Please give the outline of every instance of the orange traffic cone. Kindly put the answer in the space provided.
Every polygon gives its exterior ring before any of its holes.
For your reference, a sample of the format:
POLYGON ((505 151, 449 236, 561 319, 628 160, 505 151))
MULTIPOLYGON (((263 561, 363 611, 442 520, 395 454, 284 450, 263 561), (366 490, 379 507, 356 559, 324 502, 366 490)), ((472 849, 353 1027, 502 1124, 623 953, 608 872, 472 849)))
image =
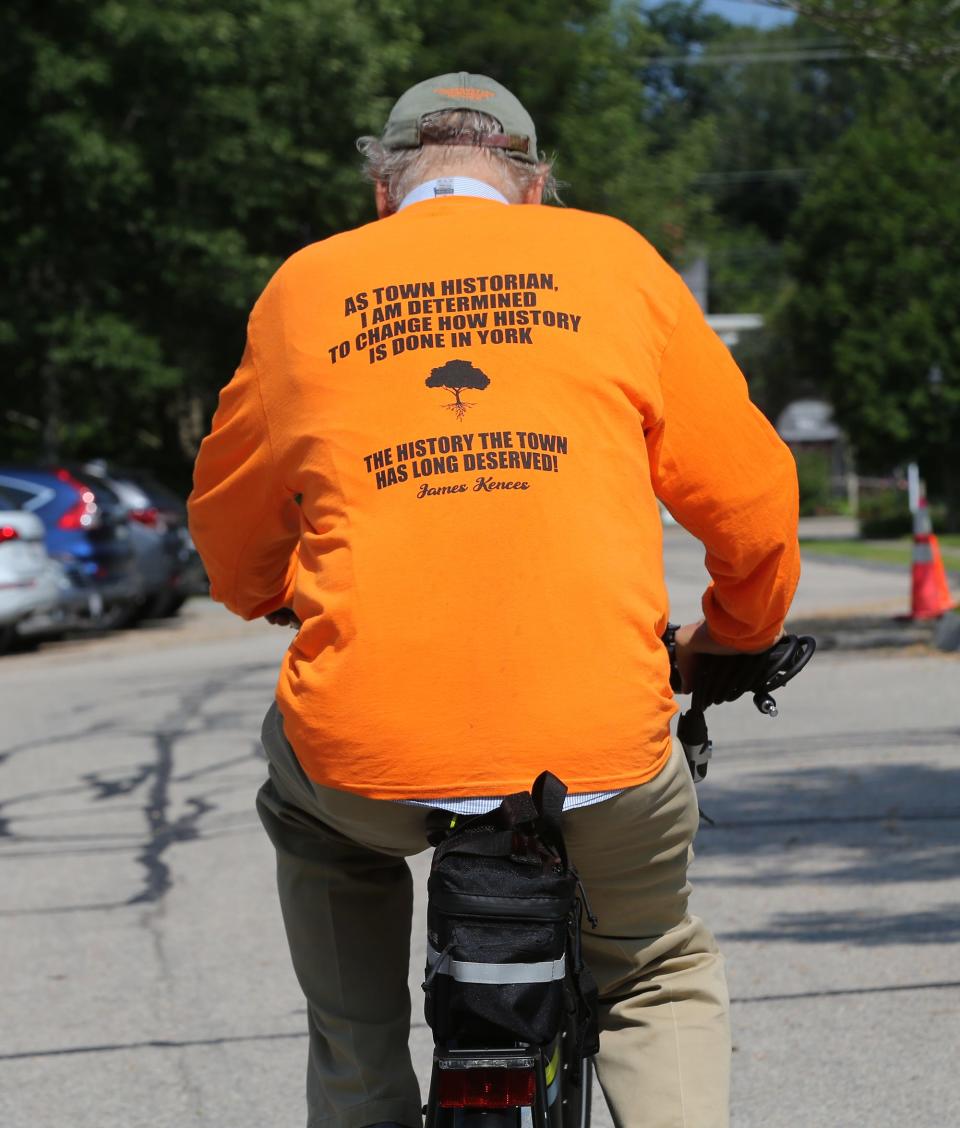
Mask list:
POLYGON ((912 595, 911 618, 915 620, 937 618, 953 608, 953 603, 937 539, 933 532, 929 511, 925 498, 921 498, 914 516, 914 537, 912 571, 912 595))

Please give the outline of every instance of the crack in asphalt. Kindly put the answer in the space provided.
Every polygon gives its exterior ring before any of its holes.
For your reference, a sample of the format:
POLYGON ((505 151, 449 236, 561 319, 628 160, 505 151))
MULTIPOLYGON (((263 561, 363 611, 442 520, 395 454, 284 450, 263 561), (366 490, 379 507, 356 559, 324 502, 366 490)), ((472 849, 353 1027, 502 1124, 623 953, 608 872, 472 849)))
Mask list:
MULTIPOLYGON (((90 1054, 99 1054, 145 1050, 176 1050, 201 1047, 213 1047, 235 1044, 307 1039, 308 1031, 295 1031, 185 1039, 154 1039, 0 1053, 0 1061, 9 1061, 90 1054)), ((936 990, 960 990, 960 980, 855 987, 830 988, 810 991, 737 997, 731 997, 731 1005, 746 1005, 842 997, 870 996, 936 990)), ((413 1020, 410 1030, 427 1029, 426 1022, 413 1020)))
MULTIPOLYGON (((167 903, 159 899, 141 915, 140 925, 149 935, 154 952, 162 997, 169 998, 174 992, 174 974, 165 944, 165 926, 167 903)), ((183 1090, 190 1098, 193 1106, 199 1108, 202 1103, 202 1087, 191 1069, 190 1058, 184 1051, 186 1047, 170 1046, 177 1050, 175 1066, 183 1090)))
POLYGON ((148 779, 153 769, 151 764, 141 764, 131 773, 116 779, 105 779, 102 772, 94 772, 86 773, 79 778, 92 789, 94 801, 106 800, 130 794, 148 779))
POLYGON ((112 911, 129 907, 129 901, 123 900, 114 902, 102 902, 63 906, 48 906, 30 909, 6 909, 0 910, 0 918, 21 918, 41 916, 54 916, 75 913, 112 911))
POLYGON ((758 753, 765 753, 775 766, 781 756, 800 755, 842 748, 847 752, 888 748, 897 750, 945 747, 952 751, 960 742, 960 728, 953 726, 891 729, 882 732, 872 731, 839 731, 807 733, 734 740, 730 738, 722 738, 714 741, 716 755, 732 763, 748 759, 758 753))
POLYGON ((855 815, 849 814, 800 816, 786 815, 774 818, 740 819, 726 819, 721 816, 714 818, 712 823, 702 827, 699 833, 706 834, 724 830, 778 829, 805 826, 893 824, 903 822, 960 821, 960 809, 955 810, 924 812, 911 812, 891 811, 874 814, 855 815))
POLYGON ((43 750, 59 744, 69 744, 99 734, 116 731, 118 727, 118 722, 110 720, 96 723, 79 730, 74 729, 68 732, 53 736, 46 736, 36 740, 29 740, 0 750, 0 767, 4 766, 11 758, 24 752, 43 750))
POLYGON ((948 981, 851 988, 841 988, 789 993, 782 993, 730 998, 733 1005, 741 1005, 787 1001, 886 994, 931 990, 950 990, 960 988, 960 980, 948 981))
MULTIPOLYGON (((95 746, 105 738, 127 741, 135 749, 148 742, 152 754, 131 765, 83 772, 68 786, 41 787, 7 799, 0 807, 0 839, 14 850, 4 849, 3 858, 109 854, 131 859, 139 874, 138 886, 125 898, 25 909, 0 910, 1 917, 46 916, 139 909, 137 924, 147 938, 153 953, 154 985, 159 1003, 176 995, 175 971, 168 947, 167 897, 175 883, 170 850, 180 844, 251 831, 258 819, 228 810, 218 819, 219 796, 234 794, 240 785, 253 790, 253 779, 240 780, 240 767, 264 759, 258 742, 247 738, 226 757, 177 772, 177 759, 183 744, 246 725, 246 709, 230 700, 256 679, 260 690, 261 663, 219 669, 216 675, 172 686, 163 694, 151 683, 151 694, 164 703, 163 715, 155 722, 139 727, 116 721, 88 722, 50 738, 24 740, 0 753, 0 767, 16 755, 49 752, 54 746, 95 746), (103 821, 95 833, 69 826, 70 819, 97 813, 103 821), (109 820, 115 813, 125 820, 142 818, 142 829, 129 831, 109 820), (32 833, 18 825, 15 811, 23 811, 32 833), (63 810, 64 799, 77 803, 77 811, 63 810), (55 811, 43 810, 53 800, 55 811)), ((188 1051, 190 1046, 237 1040, 228 1038, 193 1041, 157 1041, 154 1047, 174 1049, 177 1085, 194 1108, 203 1105, 202 1087, 188 1051)), ((35 1056, 63 1056, 56 1050, 51 1053, 0 1055, 0 1061, 35 1056)), ((117 1044, 80 1052, 109 1052, 117 1044)))
POLYGON ((215 809, 214 805, 202 797, 190 797, 185 800, 188 811, 171 822, 169 818, 171 780, 175 747, 178 740, 189 734, 184 730, 169 732, 162 731, 155 734, 156 760, 149 770, 152 781, 143 811, 148 825, 148 838, 137 857, 137 861, 145 871, 143 888, 128 899, 128 904, 152 903, 160 900, 172 885, 169 867, 164 858, 165 853, 175 843, 196 840, 199 836, 198 824, 204 815, 215 809))
MULTIPOLYGON (((251 741, 247 752, 185 772, 175 772, 176 749, 183 740, 237 725, 237 711, 224 707, 221 699, 264 671, 263 663, 246 663, 223 670, 184 691, 182 685, 168 687, 173 699, 164 719, 144 731, 130 731, 117 721, 97 721, 45 738, 23 741, 0 751, 0 767, 15 755, 107 736, 151 741, 154 756, 125 770, 111 769, 83 773, 76 784, 36 790, 6 798, 0 805, 0 842, 29 849, 4 849, 3 858, 67 856, 130 853, 142 872, 140 887, 124 900, 23 910, 31 915, 110 910, 132 905, 149 905, 159 903, 173 885, 167 852, 177 844, 220 836, 230 829, 209 823, 209 816, 219 808, 213 797, 252 783, 247 779, 227 787, 221 772, 264 757, 258 741, 251 741), (83 798, 95 804, 106 803, 111 813, 121 810, 115 800, 137 796, 146 787, 144 799, 135 809, 142 811, 147 833, 102 830, 98 833, 25 833, 17 829, 19 819, 12 808, 57 797, 83 798), (175 817, 171 816, 173 786, 205 779, 209 785, 182 800, 183 810, 175 817)), ((94 813, 88 807, 72 812, 58 812, 56 817, 68 819, 94 813)), ((50 822, 51 815, 46 812, 38 816, 27 816, 31 822, 50 822)), ((0 916, 17 915, 17 910, 0 910, 0 916)))
POLYGON ((144 777, 152 780, 143 810, 148 825, 148 838, 136 859, 145 871, 143 888, 127 900, 130 905, 156 903, 163 897, 172 885, 169 868, 164 857, 170 847, 178 843, 198 840, 202 837, 200 823, 204 816, 217 809, 207 794, 187 797, 184 801, 188 810, 172 822, 168 819, 171 784, 175 782, 174 763, 177 744, 184 739, 223 728, 225 722, 235 723, 236 717, 232 711, 213 711, 210 706, 223 692, 236 689, 249 673, 260 673, 261 665, 234 667, 202 682, 186 692, 178 691, 177 700, 167 717, 152 734, 155 758, 144 777), (200 722, 196 727, 189 727, 192 721, 200 722))
POLYGON ((187 772, 180 773, 172 778, 175 783, 189 782, 201 777, 233 767, 249 763, 252 754, 254 759, 259 759, 266 762, 266 756, 259 741, 254 741, 249 753, 227 759, 187 772))
MULTIPOLYGON (((36 849, 3 849, 0 860, 93 856, 105 856, 115 854, 130 854, 133 846, 142 843, 142 835, 135 835, 135 844, 128 843, 110 845, 99 839, 95 839, 96 845, 82 845, 83 840, 72 836, 36 836, 14 835, 16 841, 27 846, 36 846, 36 849), (64 843, 63 848, 43 849, 46 844, 64 843)), ((239 815, 235 821, 224 818, 215 823, 205 823, 206 829, 198 828, 195 840, 206 842, 259 830, 261 825, 258 816, 254 815, 239 815)))
POLYGON ((0 1053, 0 1061, 8 1061, 88 1054, 96 1054, 153 1049, 164 1050, 243 1043, 301 1039, 308 1038, 308 1032, 304 1030, 297 1032, 284 1032, 268 1034, 240 1035, 192 1039, 155 1039, 123 1043, 110 1043, 43 1050, 0 1053))

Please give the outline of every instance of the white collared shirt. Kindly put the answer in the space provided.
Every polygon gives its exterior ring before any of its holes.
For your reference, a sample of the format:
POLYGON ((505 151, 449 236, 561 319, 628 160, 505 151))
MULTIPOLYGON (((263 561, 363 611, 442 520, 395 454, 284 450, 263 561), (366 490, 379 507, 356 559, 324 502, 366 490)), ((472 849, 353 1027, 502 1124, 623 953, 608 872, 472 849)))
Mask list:
POLYGON ((505 204, 510 203, 497 189, 482 181, 474 178, 461 176, 434 178, 419 185, 408 193, 399 204, 397 211, 403 210, 407 206, 427 200, 452 196, 468 196, 490 200, 505 204))

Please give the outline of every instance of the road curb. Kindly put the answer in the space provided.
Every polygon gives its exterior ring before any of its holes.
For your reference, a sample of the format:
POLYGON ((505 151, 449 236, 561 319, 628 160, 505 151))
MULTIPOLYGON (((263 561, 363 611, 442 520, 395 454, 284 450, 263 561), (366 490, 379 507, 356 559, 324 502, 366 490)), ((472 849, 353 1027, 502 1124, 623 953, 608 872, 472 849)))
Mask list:
MULTIPOLYGON (((899 649, 916 646, 937 647, 938 620, 915 621, 887 616, 867 616, 798 618, 787 622, 787 631, 796 634, 808 634, 816 638, 819 650, 858 651, 877 649, 899 649)), ((960 647, 960 637, 958 637, 955 649, 960 647)))
POLYGON ((938 620, 934 636, 934 643, 940 651, 951 652, 960 651, 960 613, 949 613, 938 620))

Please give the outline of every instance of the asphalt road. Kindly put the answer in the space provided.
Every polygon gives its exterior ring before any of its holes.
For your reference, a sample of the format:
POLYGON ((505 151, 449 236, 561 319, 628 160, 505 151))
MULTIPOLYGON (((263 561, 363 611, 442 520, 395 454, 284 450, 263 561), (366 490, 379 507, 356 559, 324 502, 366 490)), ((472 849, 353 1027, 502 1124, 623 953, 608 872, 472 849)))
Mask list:
MULTIPOLYGON (((910 580, 908 570, 884 566, 853 564, 840 558, 804 558, 799 586, 791 610, 791 616, 798 619, 822 616, 864 614, 892 615, 910 612, 910 580)), ((665 529, 664 544, 671 600, 671 617, 680 623, 700 616, 700 599, 709 577, 703 565, 703 546, 679 526, 665 529)), ((830 535, 834 530, 847 528, 845 524, 837 525, 834 519, 808 519, 801 522, 801 533, 808 535, 830 535)))
MULTIPOLYGON (((0 1033, 0 1123, 7 1128, 292 1128, 303 1123, 304 1008, 288 962, 273 890, 271 854, 251 805, 264 770, 256 736, 288 633, 239 621, 198 600, 174 623, 0 660, 0 965, 3 987, 0 1033)), ((728 957, 735 1028, 734 1125, 738 1128, 903 1128, 960 1125, 960 1093, 955 1074, 960 1021, 960 658, 903 652, 863 655, 824 654, 780 697, 781 718, 768 721, 742 701, 715 716, 717 760, 700 794, 704 808, 718 821, 698 838, 694 906, 717 930, 728 957)), ((903 577, 830 564, 808 567, 801 595, 808 610, 897 600, 903 577)), ((699 551, 679 536, 667 546, 676 615, 696 611, 699 551)), ((417 1019, 423 940, 419 911, 411 982, 417 1019)), ((424 1073, 429 1061, 429 1031, 418 1021, 412 1043, 424 1073)))

